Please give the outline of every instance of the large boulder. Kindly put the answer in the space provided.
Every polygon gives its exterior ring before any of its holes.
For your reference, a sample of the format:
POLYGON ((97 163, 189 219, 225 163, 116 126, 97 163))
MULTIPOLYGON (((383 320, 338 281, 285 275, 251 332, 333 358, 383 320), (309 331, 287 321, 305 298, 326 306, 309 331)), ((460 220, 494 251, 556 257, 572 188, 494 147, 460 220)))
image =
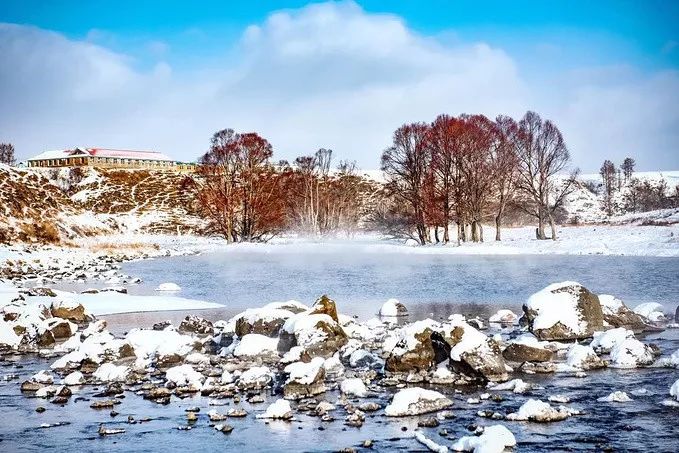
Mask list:
POLYGON ((177 331, 184 333, 192 333, 202 335, 212 335, 214 332, 214 328, 212 322, 203 318, 193 315, 188 315, 180 324, 177 331))
POLYGON ((532 333, 540 340, 557 341, 581 339, 592 337, 595 331, 603 330, 603 312, 598 296, 576 282, 563 282, 553 284, 532 295, 523 306, 524 316, 524 322, 532 333))
POLYGON ((395 417, 417 415, 441 410, 453 405, 453 402, 442 394, 436 391, 415 387, 401 390, 395 394, 390 404, 385 409, 385 415, 395 417))
POLYGON ((288 374, 288 378, 283 389, 285 399, 297 400, 309 397, 325 392, 326 390, 324 383, 325 374, 324 365, 325 360, 320 357, 316 357, 308 363, 302 362, 297 362, 290 364, 285 367, 284 372, 288 374))
POLYGON ((485 380, 495 382, 508 380, 507 368, 499 344, 493 339, 463 321, 454 319, 445 325, 443 336, 450 346, 450 365, 453 370, 472 376, 478 376, 485 380))
POLYGON ((552 360, 554 355, 553 351, 542 347, 536 344, 520 343, 510 343, 503 352, 503 357, 508 361, 521 363, 526 362, 548 362, 552 360))
POLYGON ((644 330, 648 327, 645 318, 627 307, 622 301, 611 295, 602 294, 598 296, 602 311, 604 321, 614 328, 622 327, 636 332, 640 332, 644 330))
POLYGON ((91 316, 88 315, 83 305, 75 301, 68 299, 61 299, 51 304, 50 308, 51 316, 64 319, 78 323, 82 323, 91 320, 91 316))
POLYGON ((436 362, 436 355, 432 339, 432 334, 435 330, 441 328, 440 324, 430 319, 426 319, 403 327, 393 332, 384 340, 383 347, 384 352, 388 354, 385 365, 386 370, 392 372, 397 372, 424 371, 429 370, 436 362))
POLYGON ((278 336, 280 330, 287 319, 291 317, 294 313, 291 311, 283 309, 262 307, 262 308, 249 309, 242 313, 236 316, 235 332, 238 337, 242 337, 249 334, 258 334, 273 337, 278 336))
POLYGON ((280 331, 278 349, 279 353, 285 353, 297 345, 301 348, 300 356, 301 360, 307 362, 316 357, 329 358, 347 343, 349 338, 337 320, 337 312, 334 302, 326 296, 322 296, 311 309, 294 315, 287 319, 280 331))

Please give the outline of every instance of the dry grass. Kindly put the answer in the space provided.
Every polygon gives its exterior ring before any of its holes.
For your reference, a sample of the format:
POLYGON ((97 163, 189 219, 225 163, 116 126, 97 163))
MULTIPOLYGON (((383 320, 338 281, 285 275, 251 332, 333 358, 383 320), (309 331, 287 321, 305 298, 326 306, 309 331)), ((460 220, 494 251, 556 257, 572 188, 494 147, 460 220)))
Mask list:
POLYGON ((111 254, 125 252, 137 252, 147 250, 159 250, 160 248, 159 244, 136 242, 123 242, 119 243, 115 242, 96 242, 98 243, 89 244, 85 246, 88 249, 93 252, 103 252, 107 254, 111 254))

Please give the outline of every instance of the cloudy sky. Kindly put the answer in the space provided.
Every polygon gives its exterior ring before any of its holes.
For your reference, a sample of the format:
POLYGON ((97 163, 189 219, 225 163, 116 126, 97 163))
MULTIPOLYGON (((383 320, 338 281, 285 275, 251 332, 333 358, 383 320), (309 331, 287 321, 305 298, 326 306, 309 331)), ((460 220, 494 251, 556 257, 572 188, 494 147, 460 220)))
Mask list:
POLYGON ((529 108, 556 122, 566 139, 576 165, 584 171, 597 171, 605 158, 619 162, 627 155, 635 157, 640 170, 679 170, 679 2, 659 1, 565 1, 561 2, 487 1, 347 1, 320 3, 261 1, 237 2, 207 1, 60 1, 4 0, 0 9, 0 141, 14 143, 21 160, 48 149, 68 148, 76 145, 159 150, 181 160, 193 160, 205 151, 213 131, 228 127, 241 131, 257 131, 273 144, 276 158, 291 159, 321 147, 332 148, 339 158, 356 160, 362 169, 378 168, 380 152, 389 144, 393 130, 406 121, 432 121, 438 113, 508 114, 518 118, 529 108))

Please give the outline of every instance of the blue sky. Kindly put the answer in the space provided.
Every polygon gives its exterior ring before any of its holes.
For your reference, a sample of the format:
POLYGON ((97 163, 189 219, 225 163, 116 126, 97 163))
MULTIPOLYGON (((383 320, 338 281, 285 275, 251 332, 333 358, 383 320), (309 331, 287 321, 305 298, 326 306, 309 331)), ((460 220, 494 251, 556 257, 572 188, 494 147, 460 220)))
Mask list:
POLYGON ((0 140, 13 140, 23 158, 51 147, 65 147, 74 144, 156 148, 189 160, 203 151, 213 129, 228 126, 259 131, 273 142, 278 157, 289 158, 323 147, 332 146, 340 158, 356 159, 363 168, 377 168, 380 150, 389 143, 390 132, 403 121, 432 120, 436 113, 474 111, 492 115, 507 113, 516 116, 531 108, 555 120, 564 132, 577 165, 588 171, 596 170, 604 158, 619 160, 627 154, 634 155, 642 168, 679 169, 677 93, 679 74, 679 1, 526 2, 379 1, 324 3, 260 1, 244 2, 23 1, 5 0, 0 7, 0 31, 1 93, 18 112, 4 122, 0 112, 0 140), (29 118, 45 132, 37 135, 18 122, 29 118))

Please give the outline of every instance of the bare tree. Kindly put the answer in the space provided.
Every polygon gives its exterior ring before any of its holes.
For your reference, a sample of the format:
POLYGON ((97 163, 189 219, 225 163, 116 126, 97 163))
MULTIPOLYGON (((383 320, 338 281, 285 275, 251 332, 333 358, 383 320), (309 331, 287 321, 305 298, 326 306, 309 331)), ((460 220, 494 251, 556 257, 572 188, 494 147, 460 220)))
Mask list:
POLYGON ((428 242, 428 230, 425 220, 425 186, 427 174, 431 161, 427 144, 429 127, 426 123, 413 123, 404 125, 395 131, 393 138, 393 144, 383 152, 381 160, 381 168, 385 175, 388 192, 400 203, 408 208, 402 212, 407 218, 402 222, 392 222, 392 224, 405 224, 409 229, 414 230, 416 239, 423 245, 428 242))
POLYGON ((501 233, 502 221, 507 205, 513 201, 516 188, 516 183, 518 176, 518 158, 517 154, 518 126, 516 122, 511 118, 507 116, 497 116, 495 123, 495 139, 491 154, 493 169, 493 178, 495 182, 495 191, 497 198, 497 208, 495 216, 496 234, 495 241, 501 241, 501 233))
POLYGON ((555 124, 549 120, 543 120, 536 112, 528 111, 519 123, 518 145, 517 149, 518 153, 519 168, 517 186, 528 198, 528 202, 521 205, 522 210, 537 218, 538 224, 535 235, 539 239, 546 239, 545 230, 545 221, 549 222, 553 240, 557 240, 554 216, 555 212, 563 203, 567 195, 573 191, 577 170, 563 181, 558 181, 557 175, 566 169, 570 160, 570 155, 561 133, 555 124))
POLYGON ((10 143, 0 143, 0 164, 4 164, 12 166, 16 163, 15 156, 15 151, 14 146, 10 143))

